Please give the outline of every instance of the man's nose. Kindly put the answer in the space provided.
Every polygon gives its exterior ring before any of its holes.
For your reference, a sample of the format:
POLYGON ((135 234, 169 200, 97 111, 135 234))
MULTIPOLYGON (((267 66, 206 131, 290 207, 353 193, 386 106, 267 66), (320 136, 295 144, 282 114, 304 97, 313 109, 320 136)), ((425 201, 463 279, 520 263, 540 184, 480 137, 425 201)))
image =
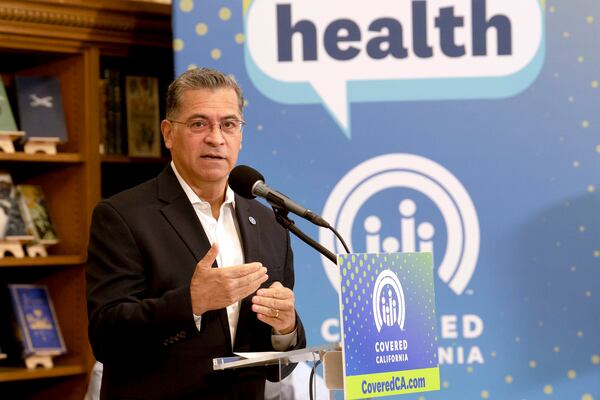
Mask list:
POLYGON ((209 141, 210 142, 218 142, 220 143, 224 141, 224 136, 222 130, 220 126, 220 123, 211 123, 209 127, 209 129, 206 135, 205 140, 209 141))

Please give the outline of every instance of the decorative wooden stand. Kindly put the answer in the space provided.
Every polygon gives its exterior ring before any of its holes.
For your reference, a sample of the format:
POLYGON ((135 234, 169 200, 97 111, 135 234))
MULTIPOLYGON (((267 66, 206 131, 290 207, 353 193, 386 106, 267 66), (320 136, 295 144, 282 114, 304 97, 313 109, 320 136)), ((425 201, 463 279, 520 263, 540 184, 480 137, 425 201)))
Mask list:
POLYGON ((58 152, 56 147, 60 140, 59 138, 55 137, 41 138, 43 137, 32 137, 27 140, 24 146, 24 152, 28 154, 43 153, 54 155, 58 152))
POLYGON ((0 131, 0 151, 7 153, 15 153, 15 150, 13 142, 17 139, 24 136, 25 132, 21 131, 0 131))
POLYGON ((27 369, 36 369, 37 367, 50 368, 54 367, 53 361, 51 356, 45 355, 32 355, 24 358, 27 369))
POLYGON ((36 243, 34 244, 26 245, 26 249, 28 257, 46 257, 48 256, 46 248, 46 246, 42 244, 36 243))
POLYGON ((22 258, 25 256, 22 244, 17 241, 10 241, 4 240, 0 242, 0 258, 4 258, 6 255, 6 253, 10 253, 16 258, 22 258))

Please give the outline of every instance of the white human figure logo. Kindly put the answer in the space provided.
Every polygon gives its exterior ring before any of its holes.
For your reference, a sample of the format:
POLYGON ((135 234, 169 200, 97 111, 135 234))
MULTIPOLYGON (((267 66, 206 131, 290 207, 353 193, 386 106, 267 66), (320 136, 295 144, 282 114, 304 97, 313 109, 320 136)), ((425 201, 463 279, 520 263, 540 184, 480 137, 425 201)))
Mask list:
MULTIPOLYGON (((435 252, 438 267, 437 275, 456 295, 461 295, 466 289, 477 266, 480 242, 480 230, 476 209, 466 189, 455 176, 441 165, 427 158, 411 154, 387 154, 370 159, 356 166, 339 181, 332 191, 325 205, 322 216, 331 223, 348 242, 351 252, 353 247, 362 248, 364 243, 367 253, 392 252, 435 252), (417 203, 411 198, 400 199, 398 206, 400 225, 399 234, 382 238, 382 220, 380 215, 371 214, 362 222, 366 233, 364 237, 352 238, 355 220, 362 206, 381 191, 400 188, 420 193, 429 199, 439 211, 445 224, 446 240, 445 249, 434 246, 434 238, 437 228, 426 218, 419 217, 417 203)), ((344 252, 332 232, 324 228, 319 228, 319 243, 337 253, 344 252)), ((333 287, 339 292, 339 268, 322 256, 324 269, 333 287)))
POLYGON ((379 274, 373 287, 372 300, 373 298, 373 314, 378 332, 380 332, 383 325, 390 327, 397 325, 402 330, 404 326, 405 314, 406 311, 405 306, 404 293, 400 282, 396 274, 389 270, 382 270, 379 274))
POLYGON ((399 203, 400 219, 400 242, 396 237, 390 236, 382 240, 380 236, 381 224, 381 219, 375 215, 368 216, 364 221, 364 227, 366 232, 365 245, 367 253, 392 252, 433 252, 433 237, 435 233, 435 227, 431 223, 426 221, 419 223, 416 227, 415 213, 417 209, 415 202, 410 199, 404 199, 399 203))

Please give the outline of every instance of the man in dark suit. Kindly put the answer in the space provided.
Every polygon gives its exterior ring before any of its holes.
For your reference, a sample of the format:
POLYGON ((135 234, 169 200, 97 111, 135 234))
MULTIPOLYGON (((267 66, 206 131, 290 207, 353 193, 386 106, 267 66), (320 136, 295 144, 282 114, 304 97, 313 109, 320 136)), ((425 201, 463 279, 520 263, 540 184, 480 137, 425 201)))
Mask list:
MULTIPOLYGON (((89 338, 96 358, 104 364, 101 399, 259 399, 264 397, 265 378, 273 381, 279 379, 277 367, 259 367, 214 372, 212 358, 232 356, 234 352, 286 350, 306 347, 304 330, 295 310, 293 291, 294 273, 289 234, 276 223, 272 211, 257 202, 234 195, 227 184, 228 174, 235 165, 242 141, 243 99, 240 88, 231 77, 211 69, 194 69, 184 73, 170 85, 167 96, 166 119, 160 124, 166 147, 171 151, 172 161, 158 177, 99 203, 93 214, 86 272, 88 290, 89 338)), ((283 376, 289 374, 294 366, 284 367, 283 376)))

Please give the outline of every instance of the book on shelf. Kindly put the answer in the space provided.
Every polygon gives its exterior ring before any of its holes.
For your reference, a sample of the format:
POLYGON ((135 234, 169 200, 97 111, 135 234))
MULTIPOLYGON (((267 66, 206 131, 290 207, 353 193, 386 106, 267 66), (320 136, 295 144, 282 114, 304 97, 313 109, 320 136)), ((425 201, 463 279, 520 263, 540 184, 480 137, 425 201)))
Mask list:
POLYGON ((151 76, 127 76, 125 82, 125 89, 127 122, 128 154, 132 156, 160 157, 161 151, 160 119, 158 85, 158 78, 151 76))
POLYGON ((22 214, 22 211, 17 191, 12 181, 11 175, 7 172, 0 171, 0 241, 8 240, 25 242, 33 240, 34 236, 28 230, 22 214))
POLYGON ((16 186, 17 196, 19 200, 24 221, 28 230, 34 237, 35 242, 44 245, 50 245, 58 243, 59 239, 55 228, 52 222, 48 205, 41 186, 21 184, 16 186))
POLYGON ((102 104, 100 107, 104 109, 103 114, 101 138, 103 138, 104 150, 105 154, 126 154, 127 150, 126 129, 124 128, 123 107, 122 96, 123 96, 121 71, 113 69, 107 68, 103 70, 103 78, 100 82, 101 90, 103 87, 103 93, 100 94, 100 100, 102 104))
POLYGON ((107 109, 107 79, 100 79, 98 84, 99 94, 99 104, 100 126, 100 135, 99 154, 103 155, 107 153, 107 132, 108 128, 107 109))
POLYGON ((52 138, 58 138, 61 143, 67 141, 67 132, 65 122, 59 77, 53 76, 16 76, 15 81, 17 92, 20 127, 25 133, 24 140, 52 138))
POLYGON ((2 76, 0 74, 0 134, 6 133, 10 133, 18 131, 16 123, 4 85, 2 80, 2 76))
POLYGON ((22 356, 27 357, 33 355, 52 356, 66 353, 66 347, 61 332, 50 295, 47 287, 43 285, 21 284, 9 284, 8 288, 11 308, 14 319, 15 332, 19 344, 22 349, 22 356))
POLYGON ((0 359, 8 358, 9 359, 21 358, 22 350, 16 335, 14 318, 10 302, 8 289, 5 284, 0 287, 0 351, 3 355, 0 359))

